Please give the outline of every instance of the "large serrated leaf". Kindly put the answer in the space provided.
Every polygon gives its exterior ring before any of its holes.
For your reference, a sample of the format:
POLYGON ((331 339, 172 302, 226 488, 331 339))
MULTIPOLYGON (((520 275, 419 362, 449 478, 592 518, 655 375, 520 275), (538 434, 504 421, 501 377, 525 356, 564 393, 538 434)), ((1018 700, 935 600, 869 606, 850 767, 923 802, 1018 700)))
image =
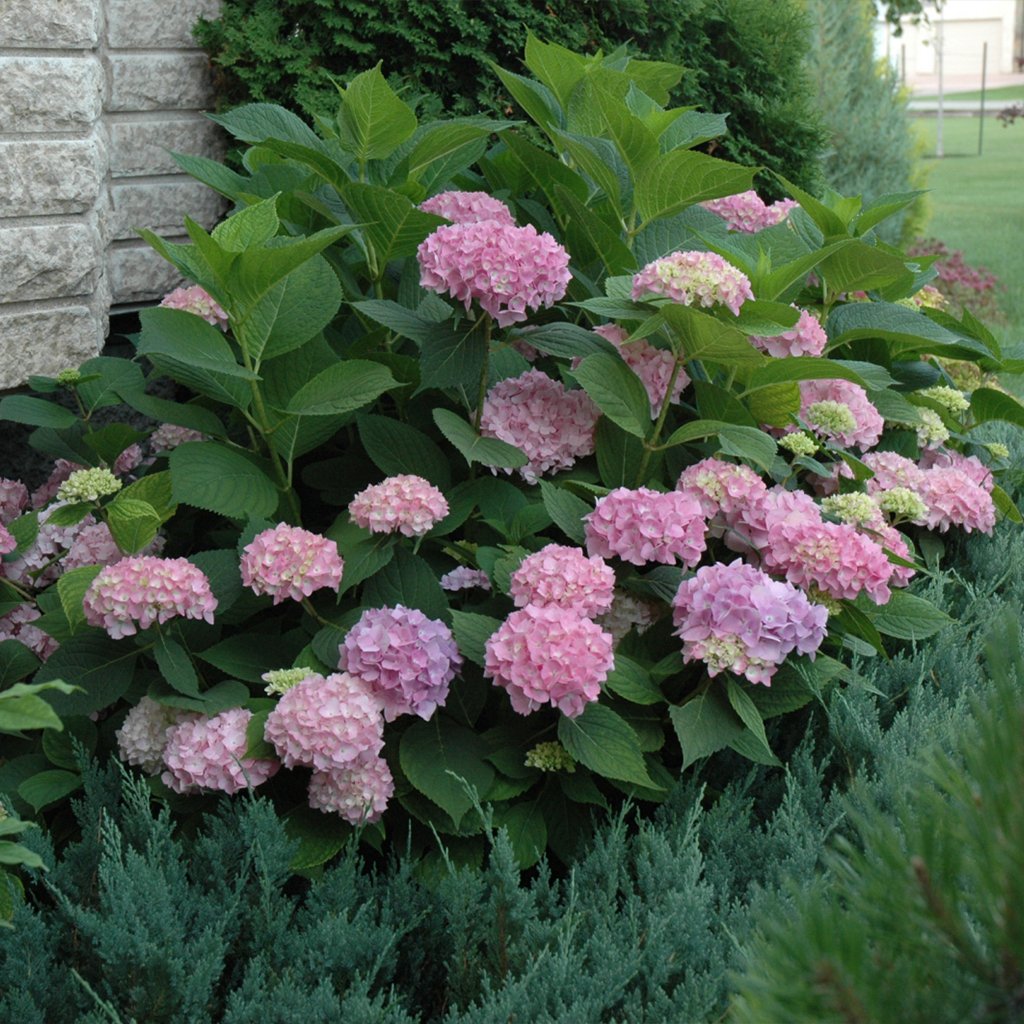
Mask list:
POLYGON ((582 714, 573 718, 562 715, 558 725, 558 738, 572 757, 599 775, 654 788, 659 788, 650 777, 645 766, 639 740, 635 731, 621 716, 602 704, 592 702, 586 705, 582 714))
POLYGON ((645 223, 671 216, 699 202, 743 192, 751 188, 757 168, 747 168, 688 150, 674 150, 648 163, 637 179, 635 197, 636 205, 645 223))
POLYGON ((527 456, 519 449, 498 439, 479 436, 471 425, 449 410, 435 409, 433 413, 434 420, 442 434, 450 441, 470 464, 477 462, 484 465, 502 468, 514 468, 525 465, 528 461, 527 456))
POLYGON ((387 368, 377 363, 366 360, 347 360, 323 370, 292 396, 285 411, 292 416, 333 416, 350 412, 369 404, 386 391, 400 386, 387 368))
POLYGON ((238 451, 216 442, 188 442, 173 450, 169 456, 173 500, 237 519, 271 516, 277 508, 278 492, 274 483, 261 469, 238 451))
POLYGON ((643 384, 633 371, 621 358, 603 353, 597 353, 586 357, 573 371, 574 376, 603 414, 628 433, 638 438, 644 438, 650 426, 650 401, 643 384))
POLYGON ((412 474, 421 476, 442 489, 450 485, 451 475, 448 460, 434 441, 421 431, 410 425, 390 417, 366 414, 359 416, 357 421, 360 438, 367 454, 378 468, 387 475, 412 474))
POLYGON ((353 153, 361 164, 369 160, 385 158, 414 133, 417 126, 417 119, 413 109, 403 102, 389 86, 381 72, 381 61, 375 67, 355 76, 343 92, 338 116, 339 138, 345 149, 353 153))
POLYGON ((83 598, 95 578, 102 570, 101 565, 89 565, 67 571, 57 580, 57 589, 63 611, 73 632, 86 623, 83 607, 83 598))

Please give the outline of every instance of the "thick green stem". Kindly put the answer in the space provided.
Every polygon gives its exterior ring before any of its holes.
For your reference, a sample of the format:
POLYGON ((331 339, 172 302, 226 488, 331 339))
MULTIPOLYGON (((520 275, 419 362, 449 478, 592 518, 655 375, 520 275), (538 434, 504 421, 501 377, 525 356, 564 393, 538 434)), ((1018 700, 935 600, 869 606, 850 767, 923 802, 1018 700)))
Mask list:
POLYGON ((681 357, 677 355, 669 380, 664 398, 651 437, 644 442, 644 450, 637 473, 635 486, 642 486, 651 456, 656 449, 672 402, 672 395, 683 361, 681 357))
MULTIPOLYGON (((479 382, 477 402, 474 418, 474 430, 479 433, 482 416, 483 405, 485 401, 489 376, 489 360, 492 319, 485 313, 481 318, 484 322, 485 339, 484 356, 479 382)), ((472 329, 474 331, 481 321, 479 319, 472 329)))

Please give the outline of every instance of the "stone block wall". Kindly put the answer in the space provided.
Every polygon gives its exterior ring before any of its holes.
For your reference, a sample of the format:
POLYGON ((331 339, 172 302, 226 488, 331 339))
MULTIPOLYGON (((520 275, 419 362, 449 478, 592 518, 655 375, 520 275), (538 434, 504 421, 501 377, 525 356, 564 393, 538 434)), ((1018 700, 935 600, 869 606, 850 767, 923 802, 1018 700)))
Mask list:
POLYGON ((0 0, 0 389, 15 387, 33 373, 52 374, 97 352, 104 342, 110 308, 151 302, 180 282, 176 272, 139 240, 133 229, 144 226, 170 238, 181 234, 185 214, 210 228, 224 212, 218 196, 180 172, 168 150, 219 157, 223 144, 218 128, 201 115, 214 104, 206 56, 196 48, 190 29, 198 17, 216 14, 218 0, 0 0))

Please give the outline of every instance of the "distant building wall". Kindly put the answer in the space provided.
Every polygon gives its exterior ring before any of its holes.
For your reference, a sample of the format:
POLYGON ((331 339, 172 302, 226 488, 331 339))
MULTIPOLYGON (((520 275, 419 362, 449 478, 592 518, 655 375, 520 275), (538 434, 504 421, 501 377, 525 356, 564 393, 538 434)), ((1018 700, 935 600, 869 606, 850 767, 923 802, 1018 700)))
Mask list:
POLYGON ((148 227, 165 236, 181 235, 185 214, 211 227, 223 211, 219 197, 181 172, 166 150, 219 156, 222 146, 219 130, 200 113, 213 105, 211 78, 205 55, 197 49, 190 33, 196 18, 215 14, 218 0, 0 0, 0 389, 16 386, 33 373, 51 374, 96 353, 104 343, 110 307, 153 301, 178 282, 177 274, 133 233, 134 227, 148 227))

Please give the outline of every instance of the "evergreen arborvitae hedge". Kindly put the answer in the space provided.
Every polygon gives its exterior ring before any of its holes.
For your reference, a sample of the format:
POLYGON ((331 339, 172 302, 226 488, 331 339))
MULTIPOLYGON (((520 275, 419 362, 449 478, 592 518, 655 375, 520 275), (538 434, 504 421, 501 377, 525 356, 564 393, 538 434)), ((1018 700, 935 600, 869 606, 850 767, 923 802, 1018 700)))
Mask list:
MULTIPOLYGON (((777 171, 812 192, 820 185, 819 159, 823 138, 803 60, 808 28, 800 0, 499 0, 223 0, 219 19, 199 21, 195 34, 216 68, 220 105, 227 106, 250 101, 275 102, 309 116, 333 117, 338 101, 333 79, 343 80, 380 59, 392 80, 405 81, 425 113, 506 116, 516 109, 488 64, 516 68, 529 33, 579 52, 613 51, 624 44, 648 57, 684 65, 688 69, 672 100, 730 116, 730 134, 716 145, 721 156, 777 171)), ((765 180, 766 196, 783 194, 774 182, 765 180)))

